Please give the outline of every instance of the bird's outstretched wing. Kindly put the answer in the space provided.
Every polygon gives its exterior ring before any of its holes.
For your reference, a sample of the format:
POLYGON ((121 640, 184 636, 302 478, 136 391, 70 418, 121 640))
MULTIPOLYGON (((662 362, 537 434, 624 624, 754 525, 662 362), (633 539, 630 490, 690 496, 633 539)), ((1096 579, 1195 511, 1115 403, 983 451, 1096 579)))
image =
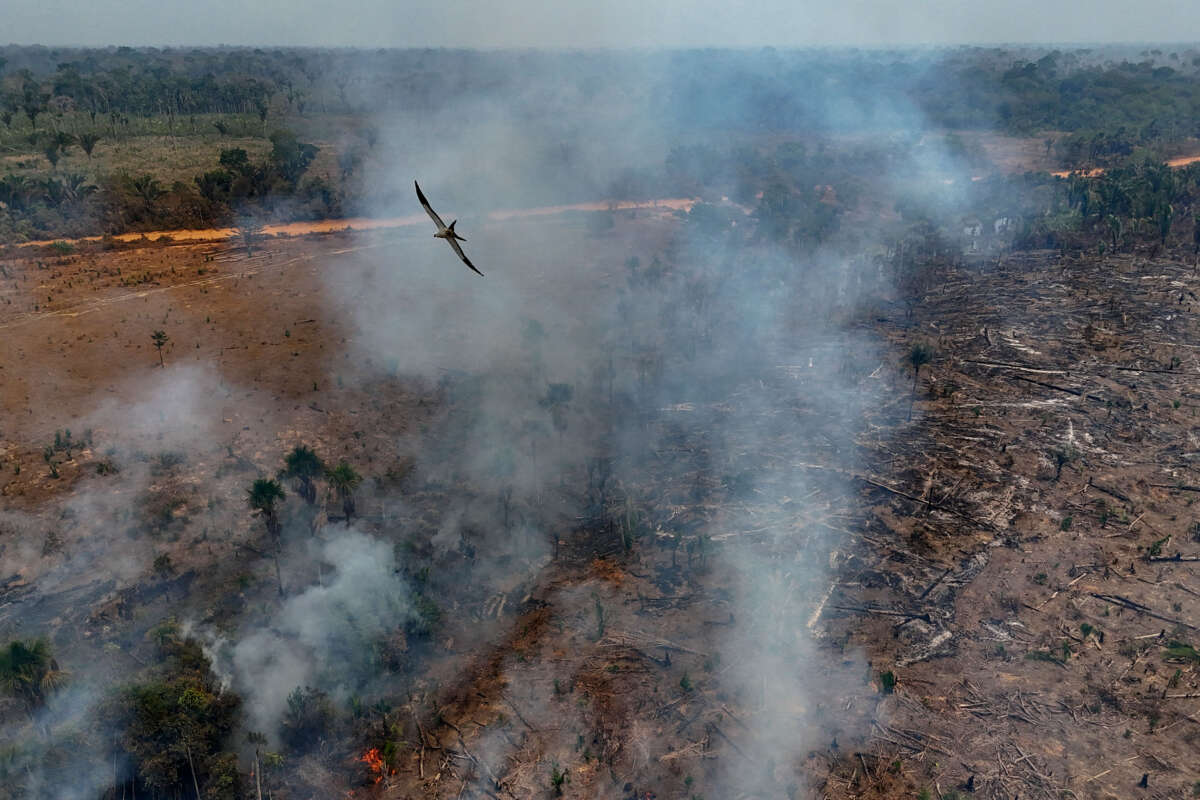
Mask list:
POLYGON ((448 242, 458 255, 463 262, 472 270, 481 276, 484 275, 471 262, 465 254, 458 243, 455 239, 447 239, 448 242))
POLYGON ((425 210, 438 227, 439 231, 446 227, 442 220, 432 208, 420 188, 418 183, 414 179, 414 185, 416 189, 416 193, 419 201, 425 210))

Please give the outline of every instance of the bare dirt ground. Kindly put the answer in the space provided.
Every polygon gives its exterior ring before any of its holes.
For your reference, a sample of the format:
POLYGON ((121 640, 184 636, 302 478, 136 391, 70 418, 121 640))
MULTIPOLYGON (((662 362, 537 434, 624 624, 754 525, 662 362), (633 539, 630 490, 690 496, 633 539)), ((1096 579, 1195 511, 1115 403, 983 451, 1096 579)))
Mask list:
MULTIPOLYGON (((393 766, 375 775, 356 741, 327 753, 306 779, 338 796, 400 798, 465 796, 548 797, 551 770, 564 770, 568 797, 691 797, 742 769, 757 776, 800 770, 807 786, 779 785, 781 796, 888 798, 960 792, 991 798, 1181 798, 1200 785, 1194 754, 1200 734, 1200 592, 1196 497, 1197 272, 1181 259, 1119 255, 1075 260, 1037 253, 975 263, 949 274, 908 319, 902 311, 873 314, 854 326, 884 344, 885 359, 860 372, 867 409, 850 455, 816 442, 788 442, 747 456, 810 476, 811 495, 759 504, 696 506, 685 479, 646 488, 654 535, 629 554, 616 541, 573 535, 565 517, 559 558, 513 566, 507 578, 464 590, 389 731, 403 744, 393 766), (797 534, 774 558, 821 558, 832 567, 830 586, 796 585, 795 597, 816 643, 808 701, 730 692, 722 677, 741 659, 729 635, 750 622, 732 618, 730 588, 747 585, 727 554, 760 547, 746 512, 797 534), (775 731, 760 726, 783 706, 799 734, 788 765, 762 758, 775 731), (913 419, 908 420, 912 376, 900 362, 914 339, 934 344, 936 360, 922 371, 913 419), (718 531, 710 554, 675 552, 665 543, 701 524, 718 531)), ((223 387, 200 412, 223 433, 156 481, 148 499, 178 490, 154 551, 170 554, 180 577, 166 579, 142 563, 110 575, 103 561, 33 609, 20 606, 21 594, 105 533, 85 518, 67 524, 13 575, 0 575, 0 623, 7 633, 17 611, 60 631, 55 640, 67 659, 102 641, 116 648, 107 669, 134 668, 141 630, 181 591, 214 596, 203 622, 269 604, 273 586, 246 589, 238 574, 268 575, 256 522, 244 512, 244 485, 301 440, 376 477, 405 468, 400 436, 414 449, 444 400, 436 389, 391 378, 347 381, 345 310, 329 304, 319 275, 389 242, 379 234, 274 240, 252 259, 220 243, 164 245, 58 256, 32 249, 0 262, 0 497, 5 508, 37 515, 60 513, 54 501, 95 476, 113 432, 96 423, 92 444, 54 455, 60 477, 51 477, 43 453, 58 431, 86 419, 105 401, 129 407, 143 400, 141 379, 162 371, 148 334, 167 329, 166 364, 215 370, 223 387), (208 509, 221 529, 185 524, 208 509)), ((680 408, 676 443, 659 457, 676 466, 703 460, 704 409, 680 408)), ((623 245, 661 246, 674 222, 647 215, 618 229, 623 245)), ((786 369, 763 386, 797 393, 796 415, 813 415, 786 369)), ((621 255, 605 254, 587 279, 602 282, 620 267, 621 255)), ((825 369, 838 369, 853 342, 826 342, 825 369)), ((382 531, 392 524, 367 493, 362 516, 382 531)), ((5 530, 0 558, 28 547, 5 530)), ((535 265, 553 283, 555 253, 535 265)), ((284 575, 291 586, 318 578, 295 570, 284 575)))
POLYGON ((1048 252, 979 265, 979 273, 954 276, 919 309, 913 324, 935 341, 940 355, 928 377, 920 424, 871 448, 879 477, 911 497, 873 492, 861 526, 881 546, 858 553, 840 587, 864 610, 841 619, 836 629, 871 650, 873 664, 894 668, 898 688, 882 705, 887 724, 873 744, 879 760, 841 765, 829 782, 839 796, 895 796, 884 777, 910 769, 943 791, 971 785, 992 797, 1185 797, 1200 779, 1190 755, 1198 738, 1196 661, 1190 649, 1200 631, 1200 591, 1189 559, 1199 550, 1193 506, 1196 354, 1193 309, 1197 276, 1191 263, 1130 257, 1063 261, 1048 252))
POLYGON ((1045 137, 1021 137, 989 132, 967 134, 977 143, 998 172, 1018 172, 1044 170, 1049 170, 1055 164, 1052 156, 1045 148, 1045 137))

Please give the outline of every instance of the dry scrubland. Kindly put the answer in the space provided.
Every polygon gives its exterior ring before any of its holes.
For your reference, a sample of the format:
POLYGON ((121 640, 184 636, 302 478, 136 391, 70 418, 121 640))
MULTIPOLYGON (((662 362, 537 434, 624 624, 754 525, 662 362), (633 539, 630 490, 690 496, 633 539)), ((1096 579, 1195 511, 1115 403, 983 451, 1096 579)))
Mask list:
MULTIPOLYGON (((347 347, 350 297, 330 297, 327 275, 375 268, 361 258, 418 234, 397 231, 268 241, 252 258, 225 244, 9 251, 0 263, 0 494, 8 513, 0 560, 0 623, 48 630, 61 661, 114 679, 154 658, 147 632, 191 598, 190 624, 222 631, 271 618, 278 599, 269 541, 245 508, 245 487, 300 441, 363 472, 356 524, 407 553, 430 554, 435 572, 494 565, 438 599, 442 623, 430 642, 394 630, 389 654, 411 672, 398 705, 372 713, 267 779, 276 796, 447 797, 737 796, 738 783, 808 797, 1188 797, 1200 781, 1194 758, 1200 685, 1200 537, 1194 517, 1198 275, 1190 255, 1063 256, 1051 251, 964 260, 906 313, 886 304, 847 322, 839 335, 799 343, 809 360, 782 364, 709 400, 661 409, 646 419, 657 448, 627 486, 609 486, 566 454, 559 486, 548 480, 539 510, 491 506, 493 525, 510 513, 538 514, 553 544, 471 534, 446 550, 437 545, 441 509, 471 486, 413 468, 427 449, 444 448, 471 405, 463 376, 416 383, 347 347), (758 441, 756 407, 769 396, 809 433, 727 450, 732 463, 781 482, 744 488, 713 464, 712 420, 721 420, 731 442, 758 441), (733 678, 750 663, 772 663, 772 630, 801 619, 813 643, 798 666, 805 696, 785 696, 764 673, 760 687, 733 678), (861 397, 844 418, 831 418, 810 391, 835 375, 861 397), (598 521, 578 517, 585 493, 626 499, 598 521), (780 582, 787 609, 753 604, 758 579, 780 582), (915 340, 934 348, 915 385, 907 357, 915 340), (170 334, 161 369, 149 333, 159 328, 170 334), (195 390, 187 397, 162 393, 168 375, 195 390), (799 563, 829 564, 818 583, 799 563), (147 425, 115 430, 112 420, 144 419, 147 425)), ((673 215, 618 214, 615 230, 592 239, 583 269, 559 270, 565 251, 500 262, 569 310, 616 291, 627 253, 663 250, 681 223, 673 215)), ((322 584, 321 531, 307 535, 307 510, 289 500, 282 582, 291 596, 322 584)), ((466 279, 441 297, 405 299, 397 315, 491 286, 466 279)), ((524 221, 501 233, 515 243, 531 230, 524 221)))

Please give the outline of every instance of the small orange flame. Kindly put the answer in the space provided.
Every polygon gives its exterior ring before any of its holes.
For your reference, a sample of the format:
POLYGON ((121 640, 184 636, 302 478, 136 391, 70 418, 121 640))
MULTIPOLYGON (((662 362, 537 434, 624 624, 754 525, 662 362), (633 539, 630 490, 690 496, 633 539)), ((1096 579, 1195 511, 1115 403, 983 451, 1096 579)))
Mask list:
POLYGON ((367 765, 370 771, 375 774, 375 783, 379 783, 383 779, 385 764, 378 748, 370 748, 359 760, 367 765))

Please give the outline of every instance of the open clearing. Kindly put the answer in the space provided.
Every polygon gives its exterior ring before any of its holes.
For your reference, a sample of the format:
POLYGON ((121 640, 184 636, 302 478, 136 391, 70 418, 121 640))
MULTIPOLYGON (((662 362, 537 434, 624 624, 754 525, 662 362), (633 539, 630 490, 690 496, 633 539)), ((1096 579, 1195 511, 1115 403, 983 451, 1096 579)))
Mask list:
MULTIPOLYGON (((982 797, 1131 797, 1147 773, 1146 797, 1182 798, 1196 785, 1200 680, 1193 652, 1171 642, 1200 642, 1200 545, 1192 502, 1196 495, 1197 274, 1190 262, 1125 256, 1074 261, 1049 252, 980 260, 949 276, 909 318, 885 311, 857 324, 857 332, 878 343, 880 360, 850 369, 866 401, 850 453, 827 446, 837 432, 813 419, 813 441, 780 441, 747 457, 810 476, 806 497, 697 506, 680 502, 689 486, 647 479, 647 505, 660 510, 650 537, 631 552, 560 517, 561 554, 522 560, 504 552, 484 554, 508 566, 450 600, 448 630, 424 652, 400 735, 409 743, 392 774, 374 774, 357 751, 327 753, 306 779, 334 797, 458 797, 483 751, 505 744, 504 772, 490 777, 503 796, 528 797, 545 791, 547 763, 561 764, 571 775, 567 796, 684 796, 740 768, 757 774, 783 767, 760 759, 778 698, 730 692, 723 676, 740 658, 729 637, 736 552, 763 546, 747 515, 788 534, 772 546, 773 557, 822 559, 832 566, 828 586, 795 585, 794 603, 818 644, 809 705, 786 709, 806 738, 794 754, 815 798, 888 798, 971 787, 982 797), (908 420, 910 377, 900 360, 915 331, 936 343, 937 357, 921 376, 914 415, 908 420), (666 534, 703 522, 718 533, 707 560, 671 551, 666 534), (606 615, 599 629, 589 613, 592 597, 606 615)), ((65 661, 103 650, 97 668, 118 672, 137 659, 138 631, 174 590, 220 598, 198 613, 202 623, 271 602, 272 585, 237 583, 241 573, 269 574, 254 521, 242 511, 244 484, 300 440, 355 463, 369 476, 399 475, 452 402, 442 390, 357 364, 345 345, 351 312, 328 293, 328 275, 364 267, 361 258, 427 232, 401 230, 271 240, 252 258, 221 243, 161 245, 59 256, 24 250, 0 263, 0 493, 6 506, 36 516, 58 514, 67 489, 92 485, 109 431, 95 409, 152 402, 157 375, 195 367, 215 391, 187 413, 218 436, 170 473, 180 501, 169 513, 177 519, 216 508, 227 529, 167 525, 155 549, 170 556, 180 577, 157 577, 146 564, 70 571, 69 559, 119 548, 123 534, 78 517, 52 546, 4 537, 3 557, 33 545, 40 554, 17 573, 0 575, 0 625, 9 626, 16 611, 47 624, 65 661), (41 454, 59 429, 77 426, 92 419, 92 445, 65 454, 51 478, 41 454), (148 334, 157 328, 171 335, 161 370, 148 334), (30 609, 20 597, 67 574, 30 609)), ((564 273, 565 250, 488 265, 531 305, 547 290, 569 307, 609 290, 628 251, 660 248, 679 223, 668 215, 621 213, 614 232, 594 240, 586 267, 564 273)), ((795 414, 806 415, 805 371, 844 369, 855 342, 811 342, 815 359, 763 377, 760 391, 796 393, 795 414)), ((662 475, 705 458, 704 415, 722 410, 683 404, 654 424, 675 426, 662 475)), ((364 496, 360 515, 373 530, 420 529, 444 496, 429 486, 409 489, 404 510, 364 496)), ((518 241, 534 223, 511 220, 493 233, 518 241)), ((289 586, 320 579, 297 568, 283 573, 289 586)), ((438 302, 487 285, 465 280, 438 302)), ((554 218, 551 224, 583 230, 582 218, 554 218)))

